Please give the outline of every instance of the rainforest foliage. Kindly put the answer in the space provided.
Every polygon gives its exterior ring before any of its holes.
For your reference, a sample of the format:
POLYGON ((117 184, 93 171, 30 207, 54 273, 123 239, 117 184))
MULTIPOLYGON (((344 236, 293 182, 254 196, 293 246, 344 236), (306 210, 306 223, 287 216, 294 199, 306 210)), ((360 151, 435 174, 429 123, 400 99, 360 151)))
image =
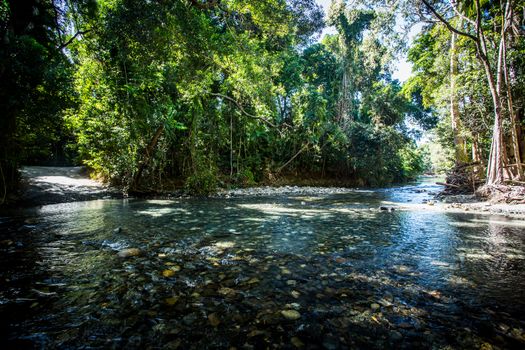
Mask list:
MULTIPOLYGON (((418 131, 432 129, 437 122, 441 143, 450 148, 476 149, 480 157, 487 160, 493 133, 487 125, 494 122, 491 92, 479 59, 480 29, 471 23, 476 4, 483 7, 480 19, 490 73, 494 72, 494 58, 501 35, 505 36, 508 80, 501 84, 498 104, 506 110, 500 113, 502 142, 511 134, 511 109, 516 131, 523 119, 521 70, 523 66, 523 22, 514 35, 497 26, 508 15, 498 2, 466 2, 456 9, 440 2, 400 1, 333 1, 326 18, 314 0, 25 0, 0 0, 0 106, 0 164, 4 194, 16 183, 17 168, 24 163, 71 161, 87 165, 94 174, 128 190, 163 189, 179 183, 195 193, 210 193, 223 184, 250 185, 288 176, 334 179, 346 184, 375 186, 412 179, 428 168, 428 153, 414 144, 418 131), (445 14, 425 25, 408 54, 417 74, 403 86, 391 76, 396 58, 406 50, 406 36, 400 23, 413 24, 436 8, 445 14), (452 129, 447 108, 451 90, 458 102, 459 120, 452 129), (449 22, 479 41, 458 34, 453 47, 449 22), (320 31, 327 25, 335 27, 338 33, 320 38, 320 31), (454 73, 447 69, 452 55, 458 61, 454 73), (516 97, 509 110, 503 101, 512 95, 516 97), (447 89, 452 78, 458 88, 447 89)), ((511 3, 513 24, 523 12, 523 4, 511 3)))
POLYGON ((521 0, 495 1, 485 0, 453 1, 438 1, 420 0, 420 15, 427 23, 410 48, 408 54, 409 60, 414 64, 413 75, 404 86, 405 91, 417 91, 421 93, 423 105, 436 111, 441 117, 435 133, 438 141, 447 152, 448 163, 461 167, 470 163, 475 165, 475 176, 485 178, 486 185, 511 184, 524 185, 523 155, 525 151, 524 125, 525 119, 525 82, 524 78, 525 60, 525 24, 524 20, 525 2, 521 0))

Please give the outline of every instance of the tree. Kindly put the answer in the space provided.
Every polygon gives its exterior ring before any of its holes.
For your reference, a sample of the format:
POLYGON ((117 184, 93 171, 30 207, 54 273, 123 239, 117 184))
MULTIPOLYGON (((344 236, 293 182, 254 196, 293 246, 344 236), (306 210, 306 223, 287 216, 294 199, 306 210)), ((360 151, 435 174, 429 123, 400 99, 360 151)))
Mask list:
POLYGON ((60 132, 62 123, 59 112, 71 105, 69 95, 71 65, 61 51, 63 43, 59 34, 55 3, 50 0, 33 0, 21 1, 7 0, 0 3, 0 37, 2 41, 0 48, 0 109, 2 113, 0 117, 0 204, 4 202, 8 194, 16 190, 18 182, 18 168, 21 162, 40 153, 48 153, 50 144, 61 138, 60 132))
MULTIPOLYGON (((423 124, 433 123, 417 94, 405 94, 399 83, 391 78, 391 63, 401 40, 393 33, 395 15, 381 5, 351 7, 342 2, 330 18, 340 31, 315 44, 314 39, 324 24, 320 8, 314 0, 216 1, 171 0, 151 2, 136 0, 49 0, 34 2, 45 7, 45 25, 32 34, 39 45, 26 45, 34 62, 22 60, 25 71, 6 80, 12 84, 21 77, 31 82, 24 91, 18 92, 10 120, 17 125, 5 134, 22 149, 45 149, 36 143, 37 136, 53 126, 52 139, 62 142, 72 133, 79 161, 89 167, 93 174, 122 187, 124 191, 158 190, 175 179, 184 181, 186 188, 194 192, 211 193, 220 182, 242 185, 296 172, 341 178, 348 183, 376 185, 408 179, 417 171, 419 159, 404 121, 412 119, 423 124), (49 122, 33 123, 35 113, 50 115, 49 122), (22 103, 26 97, 34 98, 30 108, 22 103)), ((11 168, 14 172, 24 157, 10 149, 11 168)), ((8 20, 14 18, 7 7, 1 14, 8 20)), ((17 51, 23 46, 14 44, 10 49, 17 51)), ((6 60, 15 56, 4 54, 6 60)))
MULTIPOLYGON (((518 3, 509 0, 502 2, 500 6, 489 3, 482 3, 478 0, 458 3, 453 2, 447 12, 462 19, 461 24, 465 24, 466 28, 459 28, 453 25, 452 21, 446 18, 446 10, 440 10, 443 6, 442 2, 431 3, 427 0, 422 0, 425 8, 452 32, 472 40, 476 48, 477 57, 484 69, 492 99, 494 114, 494 123, 492 135, 492 143, 487 170, 487 184, 490 185, 502 183, 512 178, 512 174, 509 170, 503 124, 506 107, 504 101, 507 100, 510 109, 506 112, 513 116, 510 87, 505 91, 507 71, 506 65, 507 37, 515 26, 516 14, 518 3), (490 50, 488 44, 489 36, 494 37, 498 43, 498 50, 490 50), (491 30, 488 24, 493 24, 496 30, 491 30)), ((513 146, 518 176, 521 180, 522 173, 517 138, 513 137, 513 146)), ((514 124, 511 129, 516 129, 514 124)))
POLYGON ((455 159, 457 165, 461 165, 467 162, 468 158, 466 146, 466 141, 463 135, 463 128, 459 114, 459 98, 457 94, 456 82, 458 73, 458 62, 457 64, 458 56, 456 50, 456 46, 457 34, 453 32, 451 35, 450 56, 450 105, 451 125, 454 137, 455 159))

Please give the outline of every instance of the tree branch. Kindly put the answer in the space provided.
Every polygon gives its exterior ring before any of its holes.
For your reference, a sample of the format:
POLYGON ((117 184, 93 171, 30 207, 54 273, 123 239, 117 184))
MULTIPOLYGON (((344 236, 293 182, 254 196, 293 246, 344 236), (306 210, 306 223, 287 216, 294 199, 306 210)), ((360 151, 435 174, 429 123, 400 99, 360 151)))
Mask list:
POLYGON ((457 7, 457 1, 451 1, 451 6, 455 13, 462 19, 471 24, 475 26, 476 25, 475 21, 467 17, 460 12, 457 7))
POLYGON ((52 6, 54 14, 54 17, 56 29, 59 37, 59 39, 62 43, 63 39, 62 30, 61 31, 59 20, 59 11, 55 5, 55 0, 52 0, 51 6, 52 6))
POLYGON ((308 148, 309 144, 309 142, 306 142, 296 154, 292 156, 289 160, 276 170, 277 175, 278 174, 288 165, 297 157, 304 151, 308 148))
POLYGON ((425 5, 434 15, 438 20, 442 23, 451 31, 459 35, 467 37, 471 39, 476 42, 479 40, 478 37, 475 36, 457 29, 453 26, 441 15, 431 6, 427 0, 421 0, 425 5))
POLYGON ((83 35, 90 32, 92 30, 87 30, 83 31, 78 31, 66 42, 60 45, 58 49, 59 51, 63 49, 72 43, 79 35, 83 35))
POLYGON ((210 9, 220 4, 220 0, 203 1, 195 0, 189 0, 189 1, 191 5, 200 9, 210 9))
POLYGON ((280 134, 282 135, 282 134, 277 125, 276 125, 267 119, 259 116, 254 115, 246 111, 243 107, 238 101, 234 99, 229 96, 218 93, 214 93, 206 91, 209 95, 220 97, 225 99, 231 102, 236 105, 239 110, 245 115, 253 119, 261 120, 262 121, 268 125, 272 127, 277 129, 280 134))

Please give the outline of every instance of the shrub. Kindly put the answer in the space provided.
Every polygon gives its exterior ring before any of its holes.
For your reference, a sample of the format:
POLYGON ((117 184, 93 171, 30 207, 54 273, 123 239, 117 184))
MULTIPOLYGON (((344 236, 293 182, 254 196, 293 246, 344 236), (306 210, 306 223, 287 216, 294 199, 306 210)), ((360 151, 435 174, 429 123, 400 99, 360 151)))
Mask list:
POLYGON ((208 196, 217 192, 218 182, 218 176, 216 168, 212 167, 203 168, 191 175, 186 178, 185 187, 186 191, 191 194, 208 196))

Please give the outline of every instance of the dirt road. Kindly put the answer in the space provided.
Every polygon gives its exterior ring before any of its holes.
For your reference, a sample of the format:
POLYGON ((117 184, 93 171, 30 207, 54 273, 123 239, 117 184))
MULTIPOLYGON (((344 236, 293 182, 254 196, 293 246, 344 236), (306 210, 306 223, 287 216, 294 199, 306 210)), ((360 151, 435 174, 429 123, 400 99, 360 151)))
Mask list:
POLYGON ((90 179, 84 167, 56 167, 34 166, 27 166, 21 168, 23 187, 21 195, 21 203, 24 205, 38 205, 67 202, 97 199, 113 197, 118 196, 118 192, 99 182, 90 179))

